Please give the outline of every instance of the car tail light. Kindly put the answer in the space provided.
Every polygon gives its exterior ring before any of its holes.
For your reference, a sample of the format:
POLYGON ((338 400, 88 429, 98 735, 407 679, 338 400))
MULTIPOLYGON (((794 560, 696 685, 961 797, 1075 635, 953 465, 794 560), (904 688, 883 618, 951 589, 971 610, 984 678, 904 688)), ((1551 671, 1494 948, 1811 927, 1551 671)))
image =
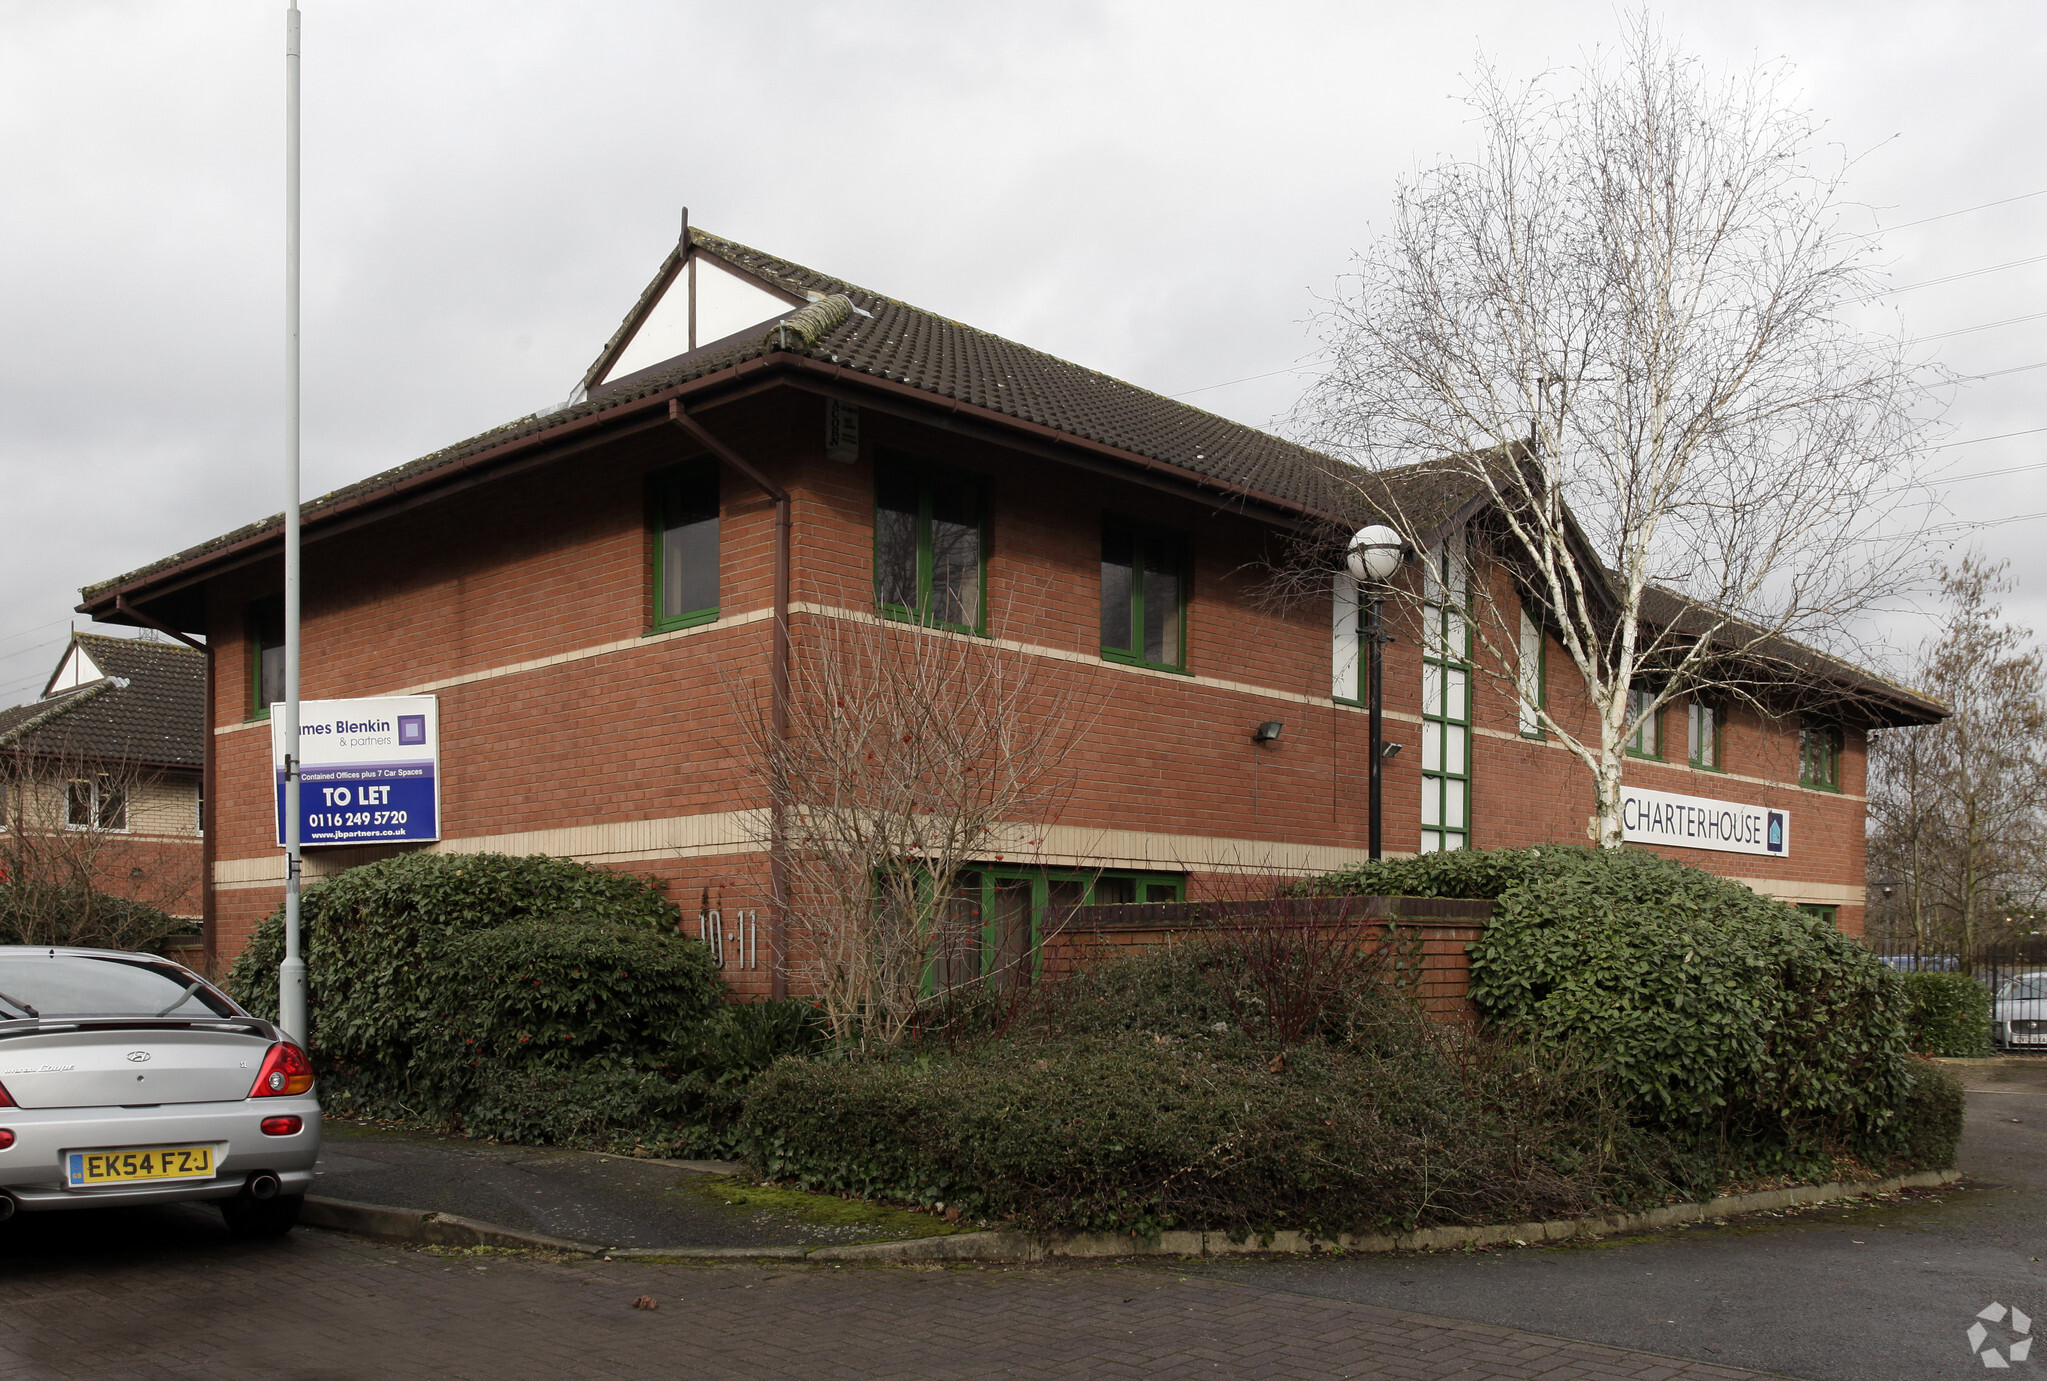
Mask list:
POLYGON ((0 1107, 9 1108, 18 1106, 5 1088, 4 1084, 0 1084, 0 1107))
POLYGON ((9 1129, 0 1128, 0 1150, 8 1149, 16 1142, 15 1134, 9 1129))
POLYGON ((302 1117, 296 1115, 284 1115, 263 1118, 260 1123, 260 1129, 265 1135, 280 1136, 295 1135, 301 1131, 304 1125, 302 1117))
POLYGON ((312 1068, 307 1053, 291 1042, 280 1042, 271 1046, 248 1097, 299 1095, 310 1089, 314 1081, 312 1068))

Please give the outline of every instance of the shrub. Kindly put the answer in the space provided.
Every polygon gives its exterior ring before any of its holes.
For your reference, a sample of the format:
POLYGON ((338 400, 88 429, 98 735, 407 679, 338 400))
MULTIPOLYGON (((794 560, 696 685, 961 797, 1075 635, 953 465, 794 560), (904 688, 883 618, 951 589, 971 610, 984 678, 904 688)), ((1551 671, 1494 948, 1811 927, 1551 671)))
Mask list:
POLYGON ((1905 998, 1905 1018, 1910 1049, 1920 1054, 1961 1058, 1989 1056, 1992 1052, 1993 1003, 1988 989, 1974 978, 1963 973, 1915 972, 1899 975, 1898 981, 1905 998))
MULTIPOLYGON (((443 972, 442 950, 453 937, 530 920, 599 922, 673 936, 678 913, 652 882, 557 858, 411 853, 356 868, 308 888, 302 899, 302 951, 308 963, 308 1036, 325 1091, 346 1105, 398 1115, 423 1113, 426 1091, 415 1086, 413 1073, 431 1027, 461 992, 443 972)), ((227 986, 236 999, 259 1015, 276 1016, 276 974, 283 950, 281 909, 264 922, 232 968, 227 986)), ((670 942, 683 949, 699 942, 673 937, 670 942)))
POLYGON ((1322 891, 1496 897, 1496 915, 1472 950, 1471 997, 1495 1032, 1547 1048, 1572 1050, 1593 1063, 1641 1124, 1748 1170, 1797 1169, 1844 1151, 1881 1165, 1900 1152, 1898 1116, 1907 1094, 1903 995, 1896 976, 1836 928, 1729 880, 1642 851, 1549 848, 1466 852, 1361 866, 1320 880, 1322 891))
POLYGON ((1910 1062, 1910 1085, 1898 1119, 1902 1133, 1902 1162, 1916 1169, 1943 1169, 1955 1166, 1964 1123, 1965 1095, 1962 1084, 1950 1072, 1922 1059, 1910 1062))
POLYGON ((662 1070, 672 1066, 689 1032, 721 1007, 724 988, 705 946, 692 940, 608 922, 553 917, 458 934, 443 939, 432 962, 443 1001, 415 1055, 411 1077, 435 1090, 443 1106, 459 1105, 476 1082, 473 1071, 607 1066, 633 1070, 662 1070))
POLYGON ((1250 1233, 1296 1228, 1324 1233, 1571 1214, 1603 1204, 1654 1200, 1666 1189, 1659 1148, 1632 1132, 1589 1075, 1569 1062, 1435 1028, 1377 983, 1353 992, 1345 1018, 1296 1043, 1232 1020, 1232 997, 1261 989, 1232 945, 1186 945, 1107 962, 1031 997, 998 1034, 961 1035, 914 1053, 847 1054, 835 1060, 783 1060, 757 1079, 746 1101, 744 1125, 760 1170, 819 1188, 928 1205, 945 1202, 981 1219, 1009 1218, 1026 1228, 1150 1233, 1182 1225, 1250 1233))
POLYGON ((461 1111, 461 1128, 469 1135, 529 1145, 580 1145, 650 1155, 698 1152, 702 1133, 696 1124, 704 1090, 700 1079, 626 1065, 557 1066, 531 1064, 486 1066, 480 1072, 461 1111))
POLYGON ((35 944, 160 953, 165 940, 189 930, 191 923, 171 916, 156 906, 71 887, 24 886, 0 880, 0 944, 35 944))

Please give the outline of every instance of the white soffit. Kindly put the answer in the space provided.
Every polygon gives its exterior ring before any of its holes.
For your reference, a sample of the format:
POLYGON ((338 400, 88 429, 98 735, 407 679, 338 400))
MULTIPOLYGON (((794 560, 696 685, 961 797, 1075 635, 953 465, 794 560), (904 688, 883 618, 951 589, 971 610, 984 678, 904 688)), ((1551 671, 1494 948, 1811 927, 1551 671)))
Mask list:
POLYGON ((76 688, 103 679, 104 674, 81 644, 74 643, 44 692, 48 695, 76 688))
POLYGON ((618 379, 684 354, 696 346, 716 341, 752 326, 773 321, 792 310, 792 304, 728 269, 714 258, 700 253, 676 275, 604 378, 618 379), (693 282, 696 301, 695 341, 690 334, 690 299, 693 282))

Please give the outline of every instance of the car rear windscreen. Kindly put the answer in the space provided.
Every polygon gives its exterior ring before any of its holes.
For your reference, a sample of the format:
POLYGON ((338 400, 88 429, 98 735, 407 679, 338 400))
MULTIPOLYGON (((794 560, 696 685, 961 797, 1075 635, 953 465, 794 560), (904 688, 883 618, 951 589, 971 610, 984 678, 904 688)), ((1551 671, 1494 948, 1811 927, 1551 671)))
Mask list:
POLYGON ((186 1017, 205 1018, 236 1015, 234 1007, 207 985, 173 966, 138 960, 61 954, 23 955, 0 956, 0 1018, 40 1017, 186 1017))

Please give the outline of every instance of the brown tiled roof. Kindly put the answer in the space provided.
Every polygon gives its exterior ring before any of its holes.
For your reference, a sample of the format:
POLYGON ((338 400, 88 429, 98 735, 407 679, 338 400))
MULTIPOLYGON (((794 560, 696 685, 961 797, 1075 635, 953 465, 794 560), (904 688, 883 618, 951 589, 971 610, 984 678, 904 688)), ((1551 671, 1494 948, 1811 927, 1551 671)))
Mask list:
POLYGON ((76 632, 73 643, 83 646, 105 678, 0 712, 0 748, 87 761, 198 768, 203 764, 205 680, 205 654, 183 645, 76 632))
MULTIPOLYGON (((823 333, 753 330, 603 385, 582 401, 549 413, 530 415, 307 502, 301 513, 310 522, 324 510, 574 421, 620 410, 682 384, 776 353, 796 355, 1114 448, 1170 466, 1192 479, 1268 500, 1285 509, 1360 517, 1355 468, 1333 457, 944 317, 691 227, 692 247, 807 301, 842 294, 854 310, 823 333)), ((80 592, 85 600, 281 527, 281 514, 272 516, 80 592)))
POLYGON ((1743 650, 1742 661, 1752 679, 1777 681, 1798 689, 1811 710, 1846 714, 1869 722, 1871 727, 1894 727, 1932 723, 1948 717, 1951 707, 1930 696, 1789 637, 1763 635, 1761 630, 1738 620, 1718 618, 1699 603, 1666 588, 1653 585, 1645 587, 1640 605, 1645 623, 1698 636, 1719 624, 1725 631, 1713 641, 1743 650))

